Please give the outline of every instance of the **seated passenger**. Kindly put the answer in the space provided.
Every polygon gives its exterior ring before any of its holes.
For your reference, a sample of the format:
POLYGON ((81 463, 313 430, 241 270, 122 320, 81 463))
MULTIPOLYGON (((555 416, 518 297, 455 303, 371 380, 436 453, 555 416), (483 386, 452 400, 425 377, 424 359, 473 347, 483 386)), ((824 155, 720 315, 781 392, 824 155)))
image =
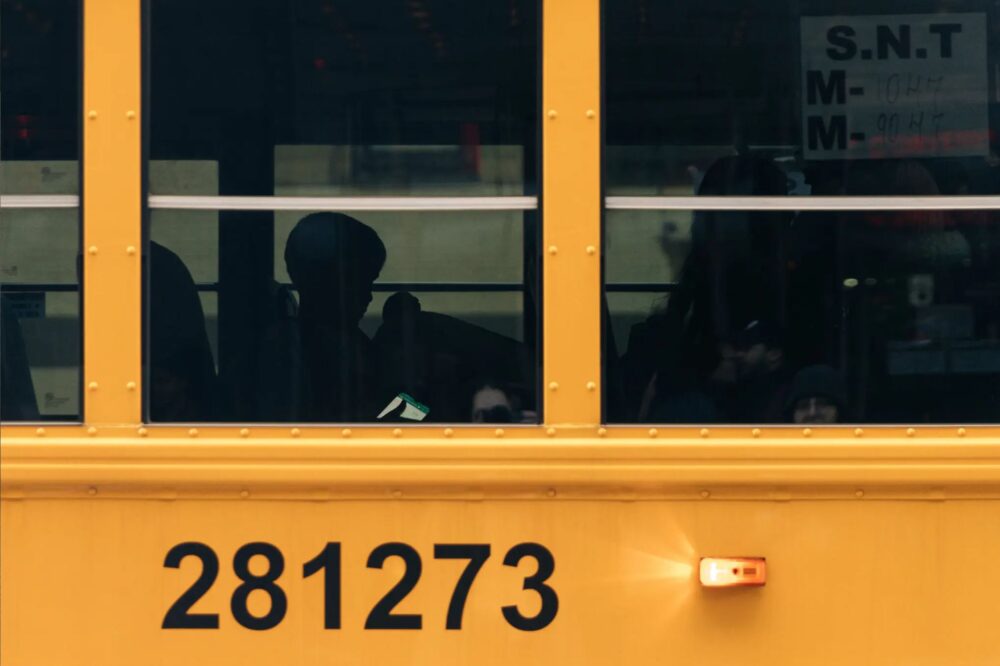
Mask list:
POLYGON ((408 292, 399 292, 389 298, 383 308, 383 321, 373 340, 378 363, 381 394, 386 401, 402 391, 429 407, 428 422, 468 422, 477 413, 493 422, 506 422, 520 418, 532 418, 531 413, 523 411, 534 405, 533 366, 529 352, 523 343, 452 316, 423 310, 418 299, 408 292), (479 395, 482 389, 490 387, 504 396, 507 406, 507 413, 492 409, 497 394, 487 391, 479 395), (477 395, 492 406, 481 410, 473 407, 477 395))
MULTIPOLYGON (((631 329, 627 351, 622 361, 626 399, 639 420, 656 420, 655 414, 639 415, 643 405, 662 401, 642 400, 652 378, 656 377, 654 391, 665 394, 679 390, 705 393, 710 379, 725 362, 722 351, 723 343, 738 334, 737 324, 761 315, 779 324, 784 321, 787 277, 786 242, 789 218, 783 211, 708 211, 696 213, 691 228, 691 249, 681 269, 679 280, 663 309, 631 329)), ((752 156, 732 156, 715 161, 705 174, 697 193, 702 196, 745 195, 787 195, 787 177, 773 161, 752 156)), ((709 404, 700 398, 693 400, 700 414, 710 415, 709 404)))
POLYGON ((149 364, 150 416, 153 421, 164 422, 204 421, 213 419, 216 388, 216 372, 206 329, 204 313, 194 280, 187 268, 176 254, 158 243, 150 242, 150 299, 154 305, 150 310, 150 337, 149 364))
POLYGON ((373 286, 386 260, 386 249, 376 232, 365 224, 344 214, 324 212, 311 214, 300 220, 289 235, 285 250, 285 259, 288 273, 299 294, 298 333, 301 356, 301 367, 298 373, 301 419, 308 421, 343 422, 372 420, 383 405, 377 403, 384 396, 376 395, 376 379, 370 341, 358 326, 372 299, 373 286))
POLYGON ((786 421, 797 424, 832 424, 847 421, 847 393, 843 379, 837 371, 826 365, 814 365, 802 369, 795 375, 785 401, 786 421))
POLYGON ((735 348, 737 371, 736 382, 728 411, 733 423, 783 423, 785 401, 790 387, 793 373, 786 361, 782 336, 776 327, 765 320, 756 319, 749 322, 736 337, 735 348))
POLYGON ((472 402, 472 423, 509 423, 514 421, 513 408, 510 399, 503 390, 487 382, 475 391, 472 402))

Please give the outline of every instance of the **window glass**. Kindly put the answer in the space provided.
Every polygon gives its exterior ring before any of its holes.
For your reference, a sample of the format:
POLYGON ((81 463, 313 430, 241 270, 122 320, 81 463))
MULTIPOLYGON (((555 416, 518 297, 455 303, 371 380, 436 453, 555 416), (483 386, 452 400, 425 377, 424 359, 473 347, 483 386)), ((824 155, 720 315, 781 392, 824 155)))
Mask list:
POLYGON ((606 70, 606 180, 611 195, 780 194, 807 195, 1000 194, 996 157, 1000 139, 991 129, 1000 115, 996 94, 997 69, 1000 65, 997 16, 1000 9, 992 0, 838 0, 710 0, 696 3, 655 0, 636 2, 609 0, 605 3, 606 70), (717 159, 736 154, 754 154, 779 162, 787 180, 781 192, 747 192, 733 173, 703 189, 701 182, 717 159), (879 167, 882 160, 918 159, 932 179, 895 179, 879 167))
POLYGON ((528 0, 377 2, 298 0, 289 3, 152 0, 148 79, 150 89, 148 273, 148 414, 152 421, 372 422, 537 422, 536 390, 538 337, 537 86, 537 4, 528 0))
POLYGON ((0 221, 0 420, 78 420, 81 414, 80 393, 81 345, 79 251, 80 238, 79 193, 79 3, 63 0, 0 2, 0 221))
POLYGON ((998 5, 972 0, 889 2, 707 0, 696 5, 656 0, 639 3, 605 2, 607 127, 605 228, 606 414, 609 421, 655 423, 996 423, 1000 409, 1000 220, 1000 146, 997 139, 998 5), (817 196, 855 195, 838 208, 817 196), (695 205, 677 196, 717 197, 695 205))

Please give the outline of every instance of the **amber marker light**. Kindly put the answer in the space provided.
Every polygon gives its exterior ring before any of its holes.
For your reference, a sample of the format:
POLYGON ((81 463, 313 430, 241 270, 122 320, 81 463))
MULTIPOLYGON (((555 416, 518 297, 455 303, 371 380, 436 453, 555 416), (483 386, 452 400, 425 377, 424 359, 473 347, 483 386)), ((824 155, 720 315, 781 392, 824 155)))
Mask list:
POLYGON ((764 586, 766 581, 766 563, 765 558, 755 557, 731 557, 729 558, 701 558, 699 570, 700 583, 705 587, 717 587, 764 586))

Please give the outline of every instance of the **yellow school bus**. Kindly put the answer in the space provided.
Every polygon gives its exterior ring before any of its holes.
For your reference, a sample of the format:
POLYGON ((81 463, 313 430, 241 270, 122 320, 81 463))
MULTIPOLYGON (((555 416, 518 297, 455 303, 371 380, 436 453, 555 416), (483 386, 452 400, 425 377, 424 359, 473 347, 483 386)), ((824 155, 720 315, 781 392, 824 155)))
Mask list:
POLYGON ((996 627, 1000 547, 1000 110, 1000 9, 987 0, 774 1, 448 0, 2 0, 0 291, 3 303, 0 471, 0 661, 6 666, 46 664, 469 664, 1000 664, 996 627))

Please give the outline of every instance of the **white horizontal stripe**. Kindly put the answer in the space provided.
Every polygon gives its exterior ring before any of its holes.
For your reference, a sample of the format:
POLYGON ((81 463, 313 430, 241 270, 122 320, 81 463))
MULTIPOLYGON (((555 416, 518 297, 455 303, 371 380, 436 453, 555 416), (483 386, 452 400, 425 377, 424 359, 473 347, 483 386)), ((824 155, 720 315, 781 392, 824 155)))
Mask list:
POLYGON ((149 208, 159 209, 224 210, 367 211, 454 211, 499 210, 532 210, 538 208, 538 198, 530 196, 466 197, 265 197, 151 195, 148 199, 149 208))
POLYGON ((822 210, 836 211, 907 210, 1000 210, 1000 196, 875 196, 869 197, 847 196, 799 196, 795 197, 759 196, 676 196, 666 197, 610 196, 605 198, 605 207, 610 210, 822 210))
POLYGON ((79 206, 79 196, 75 195, 0 195, 0 208, 9 209, 36 209, 75 208, 79 206))

